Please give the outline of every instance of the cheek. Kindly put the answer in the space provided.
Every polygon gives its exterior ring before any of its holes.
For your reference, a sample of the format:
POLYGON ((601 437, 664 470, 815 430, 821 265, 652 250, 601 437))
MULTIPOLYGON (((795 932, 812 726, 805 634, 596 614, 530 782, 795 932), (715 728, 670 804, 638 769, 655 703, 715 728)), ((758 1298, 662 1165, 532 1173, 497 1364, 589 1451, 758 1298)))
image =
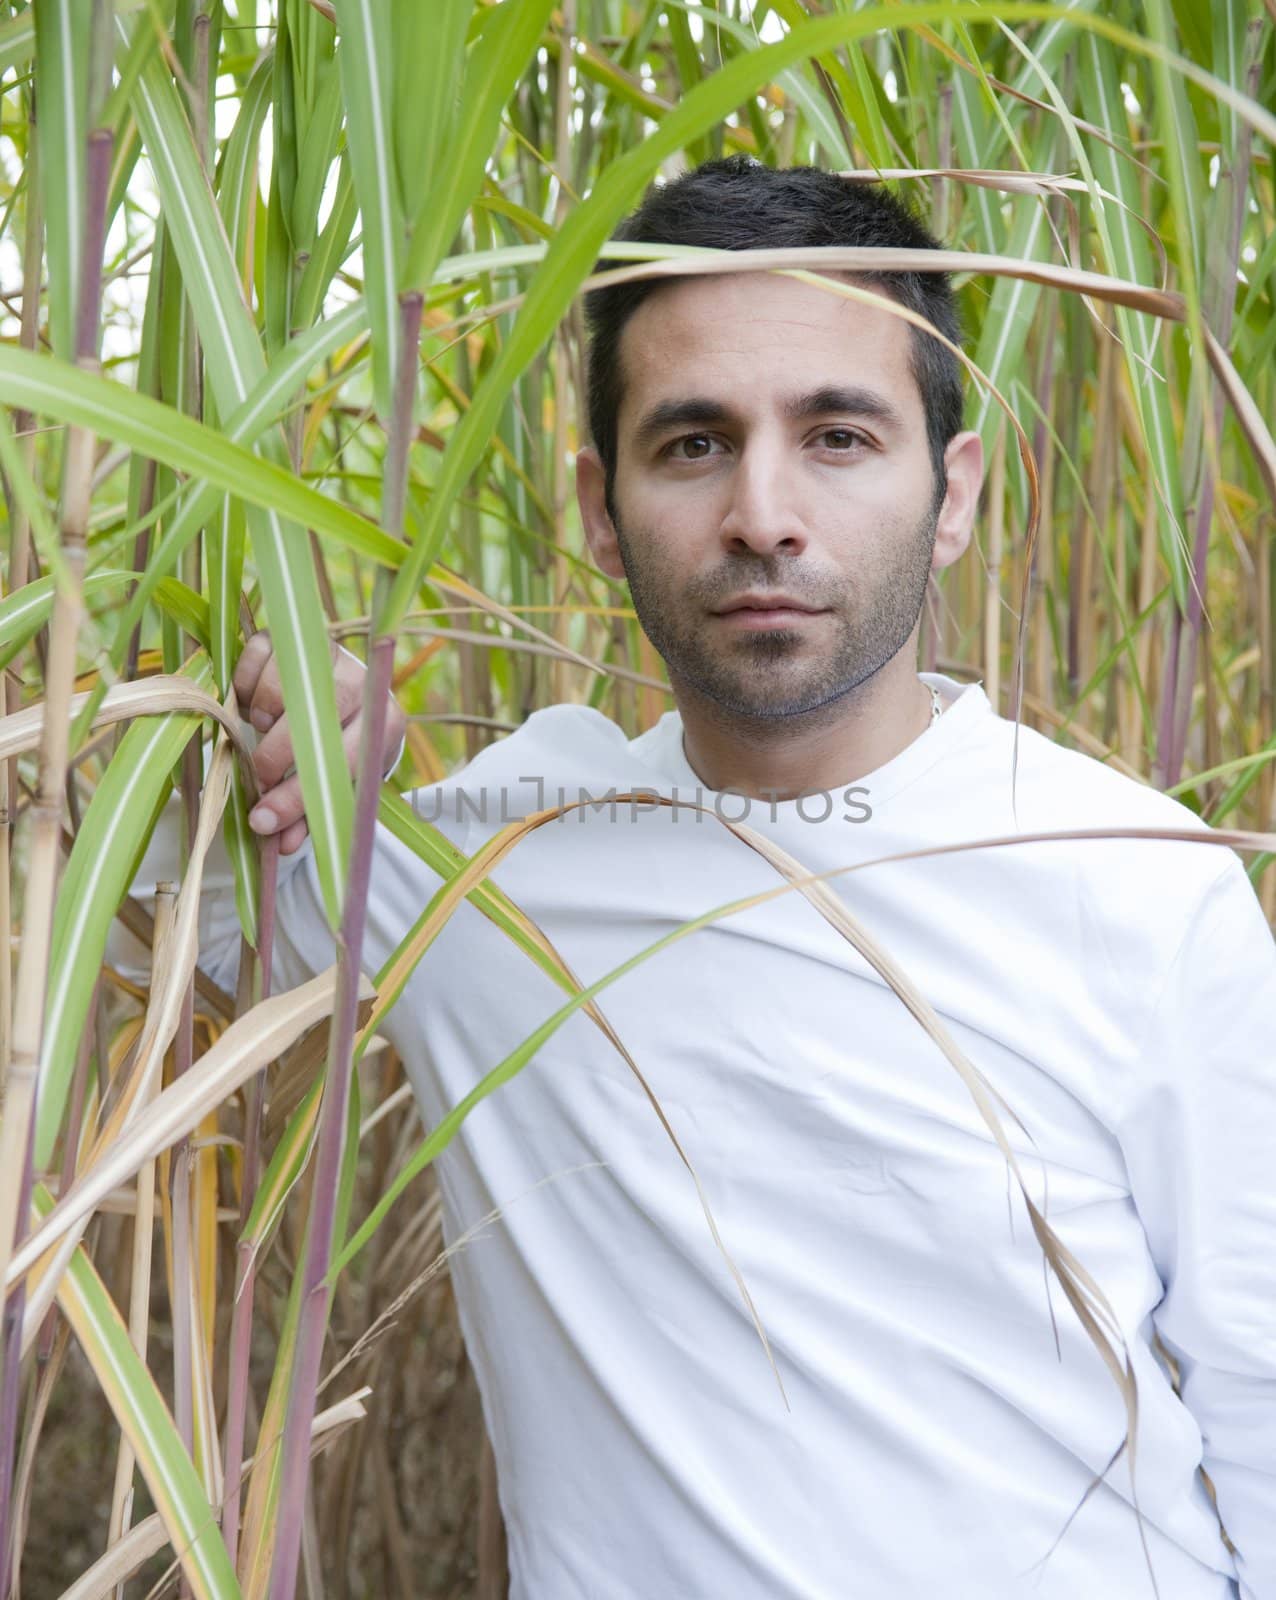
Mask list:
POLYGON ((627 485, 618 477, 616 508, 626 530, 635 542, 640 534, 644 551, 652 552, 648 567, 657 559, 663 569, 688 571, 704 564, 718 545, 721 528, 731 506, 722 479, 706 473, 676 477, 640 479, 637 474, 627 485))
POLYGON ((684 567, 694 563, 697 551, 712 540, 722 515, 706 492, 705 484, 626 477, 618 472, 615 493, 615 512, 629 542, 646 568, 684 567))

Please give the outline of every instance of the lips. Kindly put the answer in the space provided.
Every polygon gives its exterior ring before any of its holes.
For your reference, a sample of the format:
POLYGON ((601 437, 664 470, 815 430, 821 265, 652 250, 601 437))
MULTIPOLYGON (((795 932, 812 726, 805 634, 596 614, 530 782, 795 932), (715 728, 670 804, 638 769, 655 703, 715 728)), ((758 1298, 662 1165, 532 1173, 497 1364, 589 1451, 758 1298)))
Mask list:
POLYGON ((716 613, 718 619, 732 632, 756 633, 761 632, 802 630, 827 613, 825 609, 814 608, 785 596, 767 594, 741 597, 716 613))
POLYGON ((802 602, 783 595, 753 596, 749 595, 732 602, 718 610, 718 615, 727 615, 742 611, 769 612, 793 612, 807 614, 816 614, 822 609, 810 606, 802 602))

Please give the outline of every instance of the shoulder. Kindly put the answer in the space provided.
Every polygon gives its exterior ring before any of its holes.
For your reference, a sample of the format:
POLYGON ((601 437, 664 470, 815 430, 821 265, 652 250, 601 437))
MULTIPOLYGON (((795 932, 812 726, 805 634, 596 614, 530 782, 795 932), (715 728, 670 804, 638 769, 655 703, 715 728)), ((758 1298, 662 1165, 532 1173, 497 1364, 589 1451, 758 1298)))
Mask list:
POLYGON ((1006 793, 1013 793, 1013 830, 1025 833, 1082 833, 1090 836, 1060 843, 1059 849, 1069 857, 1074 883, 1097 903, 1136 916, 1145 929, 1159 926, 1165 934, 1191 916, 1221 878, 1246 880, 1242 861, 1209 824, 1182 802, 1084 752, 1070 749, 1032 729, 1019 726, 998 716, 988 724, 993 757, 1004 768, 1006 793))
POLYGON ((582 790, 604 789, 626 777, 632 765, 627 737, 616 723, 592 707, 562 702, 533 712, 520 727, 481 750, 474 758, 438 782, 410 791, 404 797, 418 817, 446 834, 454 845, 468 853, 504 824, 576 796, 582 790))
POLYGON ((1156 826, 1209 833, 1209 826, 1188 806, 1108 762, 1067 746, 1027 726, 1017 726, 1006 718, 996 717, 991 722, 1008 768, 1016 760, 1016 794, 1044 814, 1124 819, 1128 826, 1156 826))

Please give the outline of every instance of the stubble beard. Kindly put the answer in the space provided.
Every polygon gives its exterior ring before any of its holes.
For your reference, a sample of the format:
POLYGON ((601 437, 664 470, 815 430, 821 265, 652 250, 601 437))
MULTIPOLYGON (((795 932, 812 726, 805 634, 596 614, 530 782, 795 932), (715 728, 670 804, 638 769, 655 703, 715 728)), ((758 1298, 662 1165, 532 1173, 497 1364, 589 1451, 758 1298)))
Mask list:
POLYGON ((676 595, 666 594, 646 557, 638 553, 643 541, 625 530, 613 507, 613 522, 635 612, 651 644, 665 662, 672 682, 689 688, 735 719, 768 720, 810 715, 843 699, 884 667, 909 641, 925 600, 938 519, 936 505, 917 524, 888 571, 876 573, 872 594, 815 592, 796 572, 786 573, 785 564, 764 557, 737 559, 676 595), (832 616, 793 628, 733 630, 706 614, 751 588, 780 590, 809 605, 829 608, 832 616), (817 629, 834 637, 813 653, 807 634, 817 629))

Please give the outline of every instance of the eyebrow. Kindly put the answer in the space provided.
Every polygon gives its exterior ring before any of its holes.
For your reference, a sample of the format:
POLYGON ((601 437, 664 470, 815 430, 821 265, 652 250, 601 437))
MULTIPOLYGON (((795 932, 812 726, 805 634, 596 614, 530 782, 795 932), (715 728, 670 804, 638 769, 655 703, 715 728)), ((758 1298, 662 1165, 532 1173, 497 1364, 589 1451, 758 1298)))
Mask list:
MULTIPOLYGON (((825 386, 787 400, 782 409, 787 420, 799 421, 830 414, 861 417, 891 428, 902 428, 904 419, 896 406, 876 391, 860 386, 825 386)), ((650 408, 637 422, 634 438, 638 450, 646 448, 672 428, 716 425, 732 422, 734 414, 730 406, 707 397, 689 397, 684 399, 663 401, 650 408)))
POLYGON ((640 450, 649 446, 665 433, 676 427, 721 424, 731 421, 732 413, 726 405, 708 398, 692 397, 687 399, 662 401, 651 408, 640 418, 635 430, 635 443, 640 450))
POLYGON ((860 386, 825 386, 785 402, 784 413, 787 419, 798 421, 833 413, 858 416, 878 422, 887 427, 901 428, 905 422, 898 408, 883 395, 873 390, 860 386))

